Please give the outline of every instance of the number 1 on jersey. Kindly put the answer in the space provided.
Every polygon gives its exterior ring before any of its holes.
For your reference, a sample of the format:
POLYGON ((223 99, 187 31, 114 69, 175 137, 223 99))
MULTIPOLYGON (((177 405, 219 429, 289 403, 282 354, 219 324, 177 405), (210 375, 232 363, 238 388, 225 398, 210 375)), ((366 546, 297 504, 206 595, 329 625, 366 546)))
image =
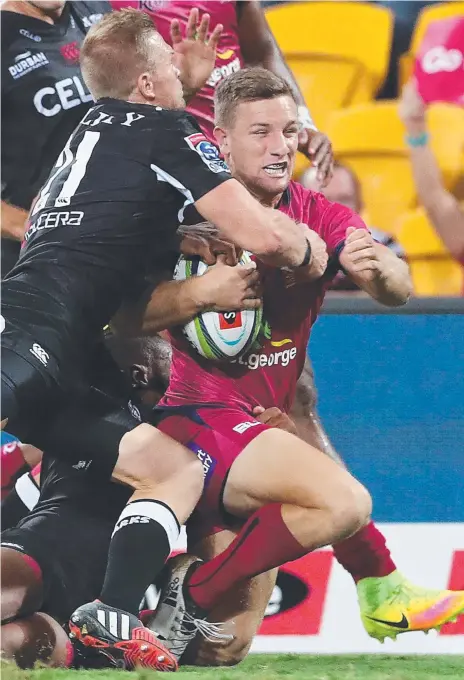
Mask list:
POLYGON ((88 162, 100 137, 100 132, 94 131, 86 131, 73 156, 70 146, 71 137, 61 153, 47 182, 42 189, 31 211, 31 217, 41 210, 48 207, 59 207, 69 205, 72 197, 76 192, 85 174, 88 162))

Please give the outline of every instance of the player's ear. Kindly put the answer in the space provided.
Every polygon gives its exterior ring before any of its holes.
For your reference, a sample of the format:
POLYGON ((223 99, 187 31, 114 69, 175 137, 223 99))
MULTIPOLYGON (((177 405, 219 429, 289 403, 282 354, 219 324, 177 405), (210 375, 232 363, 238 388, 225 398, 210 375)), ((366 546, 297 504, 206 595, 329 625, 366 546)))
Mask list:
POLYGON ((156 94, 154 86, 153 78, 149 72, 145 72, 140 74, 137 80, 137 88, 141 96, 147 101, 152 102, 156 98, 156 94))
POLYGON ((217 144, 220 150, 223 155, 229 152, 228 137, 226 131, 222 128, 218 126, 215 126, 213 133, 217 144))
POLYGON ((140 365, 135 364, 130 367, 130 372, 131 380, 133 387, 140 388, 146 388, 149 383, 148 374, 148 370, 146 366, 140 365))

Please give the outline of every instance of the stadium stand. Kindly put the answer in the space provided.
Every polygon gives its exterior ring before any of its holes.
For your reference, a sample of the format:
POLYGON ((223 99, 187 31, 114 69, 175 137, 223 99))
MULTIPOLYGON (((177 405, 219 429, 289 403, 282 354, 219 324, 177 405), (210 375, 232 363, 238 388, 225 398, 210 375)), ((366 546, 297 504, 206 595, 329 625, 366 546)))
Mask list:
MULTIPOLYGON (((393 14, 388 9, 361 2, 311 2, 307 3, 290 3, 270 9, 265 13, 271 29, 310 106, 314 120, 321 130, 326 130, 328 118, 332 111, 355 104, 367 102, 373 99, 386 76, 393 30, 393 14)), ((306 162, 301 155, 297 163, 296 173, 301 172, 306 162)))
MULTIPOLYGON (((327 130, 332 141, 337 159, 355 172, 362 186, 369 222, 384 231, 396 234, 398 217, 416 206, 416 194, 410 166, 407 148, 404 141, 404 130, 398 115, 396 101, 386 102, 375 102, 351 107, 332 114, 327 130)), ((440 167, 446 188, 452 191, 457 184, 463 167, 464 129, 464 109, 444 104, 433 104, 429 110, 429 124, 432 148, 440 167)))
POLYGON ((425 296, 461 295, 464 289, 464 268, 453 259, 430 223, 423 207, 406 213, 398 220, 396 231, 397 240, 404 248, 410 267, 414 285, 414 291, 416 295, 425 296))

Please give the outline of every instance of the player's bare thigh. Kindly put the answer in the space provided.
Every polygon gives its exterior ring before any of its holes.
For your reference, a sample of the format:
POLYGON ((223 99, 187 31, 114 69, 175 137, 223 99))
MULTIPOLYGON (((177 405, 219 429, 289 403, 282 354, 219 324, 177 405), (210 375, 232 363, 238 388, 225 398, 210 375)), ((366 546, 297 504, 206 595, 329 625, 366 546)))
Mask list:
MULTIPOLYGON (((203 666, 229 666, 237 664, 245 658, 262 621, 276 581, 277 570, 272 570, 248 580, 231 590, 218 606, 210 614, 208 618, 212 621, 229 622, 234 636, 233 640, 212 643, 199 636, 191 644, 182 658, 182 663, 203 666)), ((231 530, 225 530, 207 537, 192 547, 189 551, 205 560, 211 559, 225 550, 236 536, 236 532, 231 530)))
POLYGON ((198 459, 191 451, 150 425, 143 423, 122 437, 119 448, 119 456, 113 472, 113 479, 132 487, 134 491, 131 501, 146 497, 151 493, 156 494, 157 499, 169 505, 181 523, 186 521, 200 498, 203 485, 203 469, 198 459))
POLYGON ((232 463, 224 490, 223 501, 225 509, 235 517, 246 518, 268 503, 284 503, 282 515, 290 531, 301 544, 311 550, 347 537, 362 527, 368 520, 371 510, 371 503, 369 495, 363 486, 351 475, 319 450, 307 444, 291 433, 274 428, 259 433, 232 463), (319 511, 317 522, 313 511, 319 511))

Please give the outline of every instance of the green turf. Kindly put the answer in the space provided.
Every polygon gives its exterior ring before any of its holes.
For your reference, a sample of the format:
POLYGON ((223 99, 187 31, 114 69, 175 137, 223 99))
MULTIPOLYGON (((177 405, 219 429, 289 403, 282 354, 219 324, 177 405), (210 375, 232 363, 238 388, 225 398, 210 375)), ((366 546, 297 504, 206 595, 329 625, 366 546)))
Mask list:
MULTIPOLYGON (((176 677, 180 679, 193 680, 204 678, 208 680, 386 680, 464 680, 464 656, 409 656, 405 657, 393 656, 330 656, 274 655, 259 656, 255 655, 250 657, 240 665, 234 668, 225 668, 200 669, 191 667, 180 670, 176 677)), ((130 680, 154 680, 157 674, 145 672, 124 673, 120 671, 73 671, 40 669, 32 671, 21 671, 6 664, 2 664, 2 680, 130 680)))

